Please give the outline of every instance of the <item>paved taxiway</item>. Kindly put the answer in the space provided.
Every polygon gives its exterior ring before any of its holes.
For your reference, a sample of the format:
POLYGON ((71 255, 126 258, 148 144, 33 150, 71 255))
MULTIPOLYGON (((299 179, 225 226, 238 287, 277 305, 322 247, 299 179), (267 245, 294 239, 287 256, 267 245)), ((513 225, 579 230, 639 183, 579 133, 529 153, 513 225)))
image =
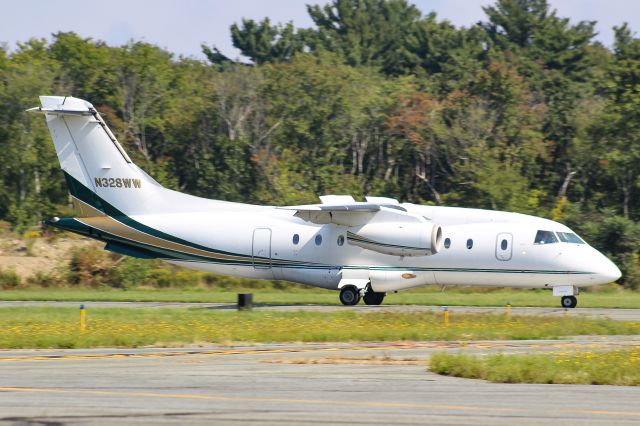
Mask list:
POLYGON ((469 353, 555 351, 583 348, 598 349, 640 344, 640 336, 628 337, 578 338, 564 341, 484 341, 461 344, 448 342, 403 343, 281 344, 234 347, 213 346, 198 348, 161 349, 20 350, 0 352, 0 424, 158 423, 275 424, 507 424, 539 424, 545 422, 576 424, 640 424, 640 388, 609 386, 499 384, 440 376, 427 372, 426 359, 435 351, 457 351, 462 348, 469 353))
MULTIPOLYGON (((162 349, 0 350, 0 424, 110 424, 118 422, 145 424, 157 423, 280 424, 535 424, 552 421, 573 424, 640 424, 640 388, 608 386, 501 384, 439 376, 426 371, 427 359, 435 351, 464 351, 475 354, 495 352, 510 353, 606 349, 640 345, 640 336, 591 337, 554 341, 514 341, 386 343, 279 344, 232 347, 217 346, 162 349)), ((438 310, 442 307, 410 306, 288 306, 259 306, 255 309, 298 310, 415 311, 438 310)), ((89 302, 89 307, 117 307, 235 309, 235 305, 204 303, 159 303, 89 302)), ((640 320, 640 309, 579 309, 568 314, 640 320)), ((563 315, 563 309, 543 308, 513 308, 513 314, 563 315)), ((0 307, 41 305, 78 307, 76 302, 0 302, 0 307)), ((453 312, 504 312, 503 308, 452 307, 453 312)))
MULTIPOLYGON (((620 320, 640 321, 640 309, 577 308, 566 310, 562 308, 534 307, 512 307, 512 315, 523 315, 560 316, 566 313, 570 315, 579 315, 620 320)), ((370 306, 361 304, 356 306, 346 307, 339 305, 268 305, 256 304, 253 309, 258 310, 291 311, 299 310, 329 312, 349 309, 358 312, 378 312, 382 311, 397 312, 414 312, 431 311, 442 312, 443 306, 405 305, 392 305, 370 306)), ((233 310, 237 308, 235 304, 221 303, 187 302, 96 302, 85 302, 86 308, 160 308, 228 310, 233 310)), ((24 301, 0 301, 0 307, 51 306, 56 307, 78 307, 80 302, 25 301, 24 301)), ((505 307, 484 307, 448 306, 449 312, 472 313, 505 313, 505 307)))

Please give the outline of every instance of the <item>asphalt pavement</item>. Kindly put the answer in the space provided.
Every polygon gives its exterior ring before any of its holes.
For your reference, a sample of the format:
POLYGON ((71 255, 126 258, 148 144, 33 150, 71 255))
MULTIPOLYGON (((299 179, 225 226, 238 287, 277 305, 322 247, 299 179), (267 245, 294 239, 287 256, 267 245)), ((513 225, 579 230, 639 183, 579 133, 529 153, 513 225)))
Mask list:
MULTIPOLYGON (((111 424, 117 423, 136 424, 254 424, 258 425, 359 424, 445 424, 468 425, 539 424, 549 422, 568 424, 640 424, 640 388, 619 386, 500 384, 441 376, 428 371, 428 357, 436 351, 463 351, 470 354, 505 353, 542 353, 581 349, 598 350, 640 346, 640 336, 602 336, 539 341, 411 342, 324 343, 320 344, 262 344, 242 346, 197 346, 178 348, 18 350, 0 350, 0 424, 16 425, 111 424)), ((407 312, 443 310, 438 306, 395 305, 346 307, 333 305, 257 305, 256 310, 305 311, 334 311, 348 309, 360 312, 400 311, 407 312)), ((566 312, 561 308, 512 308, 512 315, 580 315, 640 321, 640 309, 604 309, 578 308, 566 312)), ((111 307, 233 310, 234 304, 139 302, 87 302, 87 307, 111 307)), ((0 308, 14 306, 78 306, 79 302, 0 302, 0 308)), ((504 312, 504 308, 450 307, 451 312, 504 312)))
POLYGON ((0 350, 0 424, 13 424, 171 424, 254 424, 259 425, 306 424, 455 424, 484 425, 557 423, 562 424, 640 424, 640 388, 611 386, 504 384, 440 376, 427 371, 427 358, 436 351, 464 351, 477 354, 494 352, 513 353, 615 348, 640 344, 640 336, 620 336, 555 341, 507 341, 388 343, 278 344, 234 347, 218 346, 175 348, 44 350, 0 350))

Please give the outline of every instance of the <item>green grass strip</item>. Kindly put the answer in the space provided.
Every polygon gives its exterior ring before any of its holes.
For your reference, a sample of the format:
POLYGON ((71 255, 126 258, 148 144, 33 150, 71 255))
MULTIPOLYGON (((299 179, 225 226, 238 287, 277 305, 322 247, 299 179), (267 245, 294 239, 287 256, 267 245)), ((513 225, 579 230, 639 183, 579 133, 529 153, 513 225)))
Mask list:
MULTIPOLYGON (((237 293, 254 293, 254 303, 277 304, 322 304, 339 305, 338 292, 334 291, 299 287, 281 290, 271 289, 254 289, 238 287, 233 289, 133 289, 129 290, 107 289, 35 289, 7 290, 0 292, 0 300, 83 301, 124 301, 179 302, 236 303, 237 293)), ((475 291, 468 289, 450 289, 444 292, 430 288, 422 288, 386 296, 384 304, 398 304, 464 306, 504 306, 509 302, 514 306, 549 307, 560 307, 560 298, 552 296, 550 291, 515 290, 475 291)), ((640 292, 624 291, 584 293, 578 297, 579 302, 578 307, 607 308, 640 308, 640 292)))
POLYGON ((458 377, 489 380, 493 382, 510 383, 578 384, 617 385, 640 386, 640 346, 631 348, 609 351, 582 351, 524 355, 507 355, 501 354, 482 356, 474 356, 466 354, 457 354, 437 353, 430 358, 430 370, 439 374, 458 377))
POLYGON ((87 313, 87 326, 85 331, 79 330, 79 309, 68 308, 36 307, 24 308, 0 308, 0 348, 45 348, 134 347, 146 345, 169 346, 198 343, 253 342, 297 342, 384 341, 424 341, 443 340, 447 341, 521 339, 552 339, 573 335, 597 335, 640 334, 640 322, 618 321, 577 317, 553 317, 513 316, 509 321, 502 315, 476 314, 452 314, 448 327, 444 323, 442 313, 423 312, 417 313, 378 312, 368 313, 350 311, 334 312, 273 312, 261 311, 245 312, 202 309, 178 309, 88 308, 87 313))

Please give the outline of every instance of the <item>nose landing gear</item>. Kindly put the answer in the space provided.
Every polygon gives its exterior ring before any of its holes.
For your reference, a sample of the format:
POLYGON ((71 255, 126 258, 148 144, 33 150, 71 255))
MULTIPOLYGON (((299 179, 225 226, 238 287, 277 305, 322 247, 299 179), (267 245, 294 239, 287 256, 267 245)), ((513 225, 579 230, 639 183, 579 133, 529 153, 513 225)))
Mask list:
POLYGON ((561 299, 561 304, 563 308, 575 308, 577 305, 577 298, 574 296, 563 296, 561 299))
POLYGON ((579 289, 571 285, 564 285, 560 286, 553 286, 553 296, 561 296, 561 306, 564 308, 575 308, 577 305, 577 299, 576 297, 579 293, 579 289))

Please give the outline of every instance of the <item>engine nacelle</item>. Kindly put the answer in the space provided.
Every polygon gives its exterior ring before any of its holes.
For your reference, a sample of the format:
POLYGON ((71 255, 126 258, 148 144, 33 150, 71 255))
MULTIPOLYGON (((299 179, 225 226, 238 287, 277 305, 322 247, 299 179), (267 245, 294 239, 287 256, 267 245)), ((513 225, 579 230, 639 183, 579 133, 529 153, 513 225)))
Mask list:
POLYGON ((375 222, 366 224, 356 228, 351 228, 347 233, 347 239, 350 244, 381 253, 400 256, 426 256, 435 254, 440 250, 442 235, 441 226, 428 222, 375 222))

